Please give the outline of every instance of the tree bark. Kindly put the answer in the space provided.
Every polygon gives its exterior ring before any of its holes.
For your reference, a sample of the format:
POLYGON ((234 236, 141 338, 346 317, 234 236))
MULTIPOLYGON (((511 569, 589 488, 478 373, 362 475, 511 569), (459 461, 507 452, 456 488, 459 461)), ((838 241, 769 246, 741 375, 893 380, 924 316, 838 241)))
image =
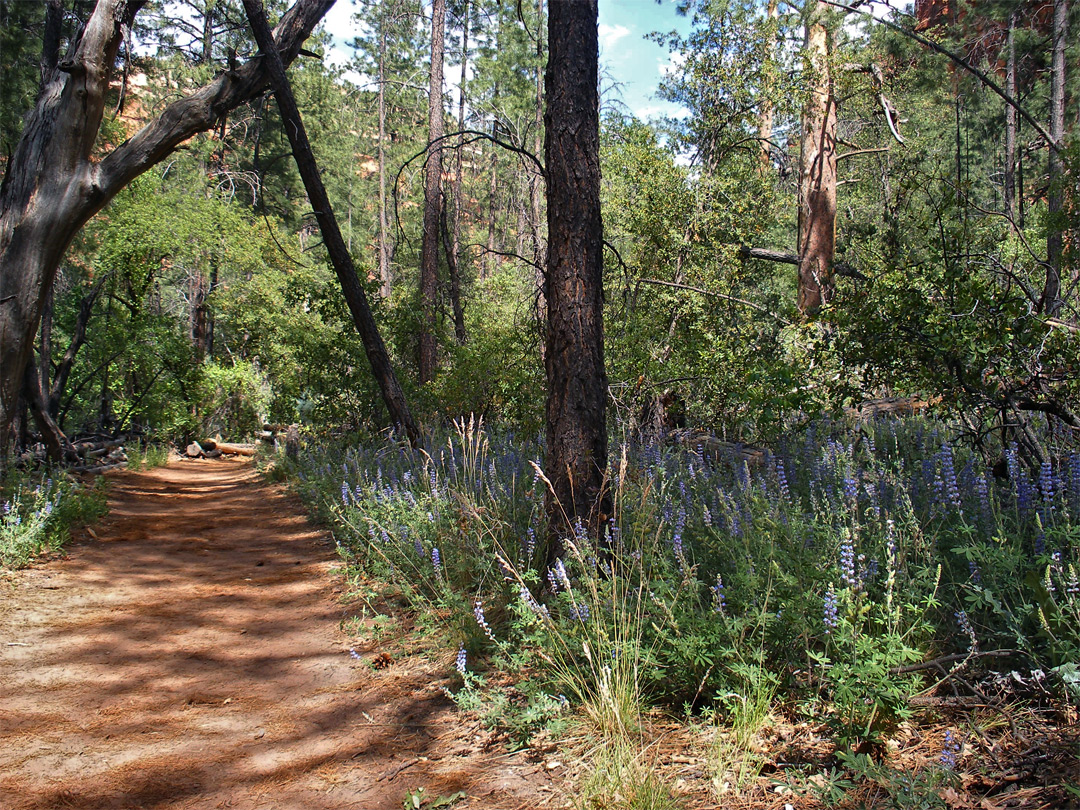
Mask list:
POLYGON ((545 468, 552 486, 547 498, 548 530, 547 560, 551 562, 563 553, 563 538, 570 536, 579 522, 595 539, 600 537, 611 506, 604 490, 607 458, 606 401, 608 392, 603 349, 602 223, 600 201, 597 0, 552 0, 549 7, 548 62, 546 79, 545 148, 548 189, 547 221, 549 234, 546 289, 548 312, 545 362, 548 388, 545 468))
POLYGON ((379 179, 379 231, 378 246, 381 293, 384 298, 389 298, 392 292, 392 279, 389 248, 387 214, 386 162, 385 153, 386 124, 385 85, 386 25, 385 8, 379 20, 378 86, 378 146, 377 151, 379 179))
POLYGON ((437 307, 439 230, 442 207, 442 149, 440 140, 444 133, 443 89, 443 66, 445 23, 445 0, 432 0, 431 61, 429 76, 429 98, 428 102, 429 144, 433 144, 427 157, 425 180, 425 192, 420 277, 420 320, 418 372, 421 385, 434 380, 437 360, 437 307))
POLYGON ((49 414, 42 392, 41 381, 34 363, 28 363, 25 370, 23 395, 42 438, 49 460, 55 463, 59 463, 72 454, 70 442, 49 414))
POLYGON ((358 277, 334 216, 325 188, 322 182, 300 114, 289 86, 283 61, 275 49, 272 35, 263 12, 261 0, 244 0, 244 5, 257 43, 266 60, 269 76, 296 162, 330 257, 383 398, 393 422, 405 431, 411 443, 419 443, 419 433, 394 372, 385 346, 371 312, 366 295, 358 277))
MULTIPOLYGON (((448 257, 448 266, 450 274, 450 288, 455 328, 455 336, 458 343, 463 345, 467 341, 467 337, 461 293, 460 231, 461 225, 463 165, 462 143, 464 138, 460 138, 456 152, 456 159, 453 192, 452 241, 448 257)), ((464 131, 465 107, 465 92, 468 58, 468 41, 470 18, 470 3, 465 0, 463 12, 461 67, 459 83, 458 131, 464 131)))
MULTIPOLYGON (((1016 110, 1010 105, 1005 105, 1005 145, 1003 191, 1005 213, 1010 222, 1016 222, 1015 204, 1016 200, 1016 161, 1017 117, 1016 110)), ((1018 12, 1014 11, 1009 15, 1006 49, 1006 92, 1015 99, 1016 96, 1016 59, 1015 32, 1018 12)))
MULTIPOLYGON (((546 302, 544 296, 544 272, 546 247, 541 227, 543 192, 543 177, 534 167, 530 167, 529 184, 532 219, 533 260, 535 269, 537 293, 537 322, 541 325, 546 317, 546 302)), ((539 155, 543 144, 544 119, 543 44, 542 36, 544 7, 543 0, 537 0, 536 8, 537 16, 537 30, 535 78, 534 131, 534 154, 539 155)))
POLYGON ((805 57, 809 70, 810 87, 802 115, 798 225, 798 275, 797 308, 804 317, 813 317, 833 296, 833 263, 835 251, 835 230, 837 175, 836 162, 836 106, 830 67, 830 32, 826 25, 827 5, 817 1, 811 17, 806 23, 805 40, 805 57))
POLYGON ((1066 52, 1068 19, 1068 0, 1054 0, 1053 15, 1050 115, 1050 144, 1048 170, 1049 174, 1047 256, 1046 276, 1042 298, 1042 309, 1047 315, 1056 316, 1061 309, 1061 271, 1063 251, 1063 231, 1061 216, 1064 204, 1063 162, 1060 151, 1064 144, 1065 118, 1066 52))
MULTIPOLYGON (((101 123, 113 64, 126 26, 130 24, 146 0, 98 0, 80 36, 73 42, 67 54, 49 74, 33 110, 27 116, 23 134, 0 187, 0 371, 0 436, 6 441, 44 302, 66 248, 81 227, 125 186, 196 133, 210 129, 223 114, 259 94, 268 80, 264 60, 256 58, 220 75, 198 91, 167 106, 159 117, 98 161, 92 154, 101 123)), ((299 48, 334 0, 299 0, 283 17, 277 29, 277 44, 285 62, 296 58, 299 48)))
MULTIPOLYGON (((759 120, 759 168, 762 174, 766 174, 770 168, 771 160, 772 135, 774 120, 774 104, 768 93, 764 92, 762 96, 762 102, 759 120)), ((774 56, 775 40, 768 42, 768 52, 764 62, 766 77, 775 69, 775 60, 774 56)), ((778 0, 768 0, 767 7, 767 19, 770 26, 778 19, 778 0)))

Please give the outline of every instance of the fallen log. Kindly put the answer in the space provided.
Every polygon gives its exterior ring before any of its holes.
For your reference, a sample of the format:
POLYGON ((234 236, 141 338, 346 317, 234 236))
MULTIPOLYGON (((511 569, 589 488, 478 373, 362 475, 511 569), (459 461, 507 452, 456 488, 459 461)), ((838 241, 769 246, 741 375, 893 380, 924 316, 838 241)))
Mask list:
POLYGON ((216 442, 216 449, 221 451, 221 453, 228 455, 254 456, 256 453, 256 449, 254 445, 242 444, 234 444, 222 442, 216 442))
POLYGON ((217 448, 218 444, 216 440, 208 438, 199 442, 200 445, 204 452, 208 452, 213 451, 217 448))
POLYGON ((204 456, 204 451, 199 442, 193 442, 188 445, 185 451, 185 455, 190 458, 198 458, 204 456))

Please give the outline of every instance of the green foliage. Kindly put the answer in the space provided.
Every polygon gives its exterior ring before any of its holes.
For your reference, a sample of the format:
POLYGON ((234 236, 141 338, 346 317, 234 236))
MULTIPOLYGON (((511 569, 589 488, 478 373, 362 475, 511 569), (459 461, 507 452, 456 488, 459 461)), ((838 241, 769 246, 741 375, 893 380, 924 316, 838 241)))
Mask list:
POLYGON ((0 568, 19 568, 28 565, 41 554, 59 550, 70 537, 70 530, 100 518, 106 511, 105 492, 100 478, 96 486, 83 485, 64 475, 37 481, 12 473, 6 477, 3 495, 2 512, 0 516, 0 568))
POLYGON ((241 361, 231 366, 209 363, 203 367, 200 382, 200 400, 196 407, 201 419, 201 435, 251 436, 261 428, 264 416, 269 412, 271 393, 269 383, 254 363, 241 361))

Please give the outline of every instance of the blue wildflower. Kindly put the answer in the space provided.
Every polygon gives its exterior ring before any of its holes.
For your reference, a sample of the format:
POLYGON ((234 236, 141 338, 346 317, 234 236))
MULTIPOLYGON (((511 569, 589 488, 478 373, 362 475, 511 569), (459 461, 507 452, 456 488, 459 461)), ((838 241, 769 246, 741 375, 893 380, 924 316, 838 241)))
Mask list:
POLYGON ((825 632, 828 634, 838 626, 838 602, 834 587, 830 586, 824 598, 823 611, 823 620, 825 627, 825 632))
POLYGON ((942 766, 949 770, 953 770, 957 765, 962 748, 961 744, 956 738, 951 729, 946 731, 941 754, 939 760, 942 766))

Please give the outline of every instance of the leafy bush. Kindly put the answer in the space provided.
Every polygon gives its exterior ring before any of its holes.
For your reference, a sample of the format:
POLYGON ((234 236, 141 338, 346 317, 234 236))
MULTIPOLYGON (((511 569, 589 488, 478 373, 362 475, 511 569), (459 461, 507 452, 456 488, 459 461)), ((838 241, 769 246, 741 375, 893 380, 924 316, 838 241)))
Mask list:
POLYGON ((12 475, 5 492, 0 517, 0 567, 13 568, 23 567, 43 553, 59 549, 69 538, 71 527, 91 522, 106 512, 105 495, 100 478, 96 486, 83 486, 64 476, 47 479, 39 483, 12 475))
POLYGON ((822 422, 787 438, 753 463, 708 452, 625 441, 613 455, 609 477, 617 508, 603 538, 567 537, 568 554, 549 571, 541 568, 545 485, 539 446, 468 421, 417 452, 400 443, 367 442, 343 450, 330 444, 308 446, 296 475, 299 488, 335 525, 339 546, 350 563, 393 580, 436 613, 469 656, 492 655, 510 670, 539 667, 554 694, 564 693, 609 735, 631 731, 643 704, 716 711, 734 719, 754 694, 784 695, 790 706, 827 720, 842 746, 880 740, 907 713, 907 698, 924 685, 913 663, 949 654, 964 667, 993 650, 997 664, 1057 667, 1064 682, 1077 664, 1080 453, 1066 445, 1042 468, 1028 471, 1009 447, 1009 480, 995 480, 976 454, 950 442, 946 424, 926 418, 882 420, 856 429, 822 422))

